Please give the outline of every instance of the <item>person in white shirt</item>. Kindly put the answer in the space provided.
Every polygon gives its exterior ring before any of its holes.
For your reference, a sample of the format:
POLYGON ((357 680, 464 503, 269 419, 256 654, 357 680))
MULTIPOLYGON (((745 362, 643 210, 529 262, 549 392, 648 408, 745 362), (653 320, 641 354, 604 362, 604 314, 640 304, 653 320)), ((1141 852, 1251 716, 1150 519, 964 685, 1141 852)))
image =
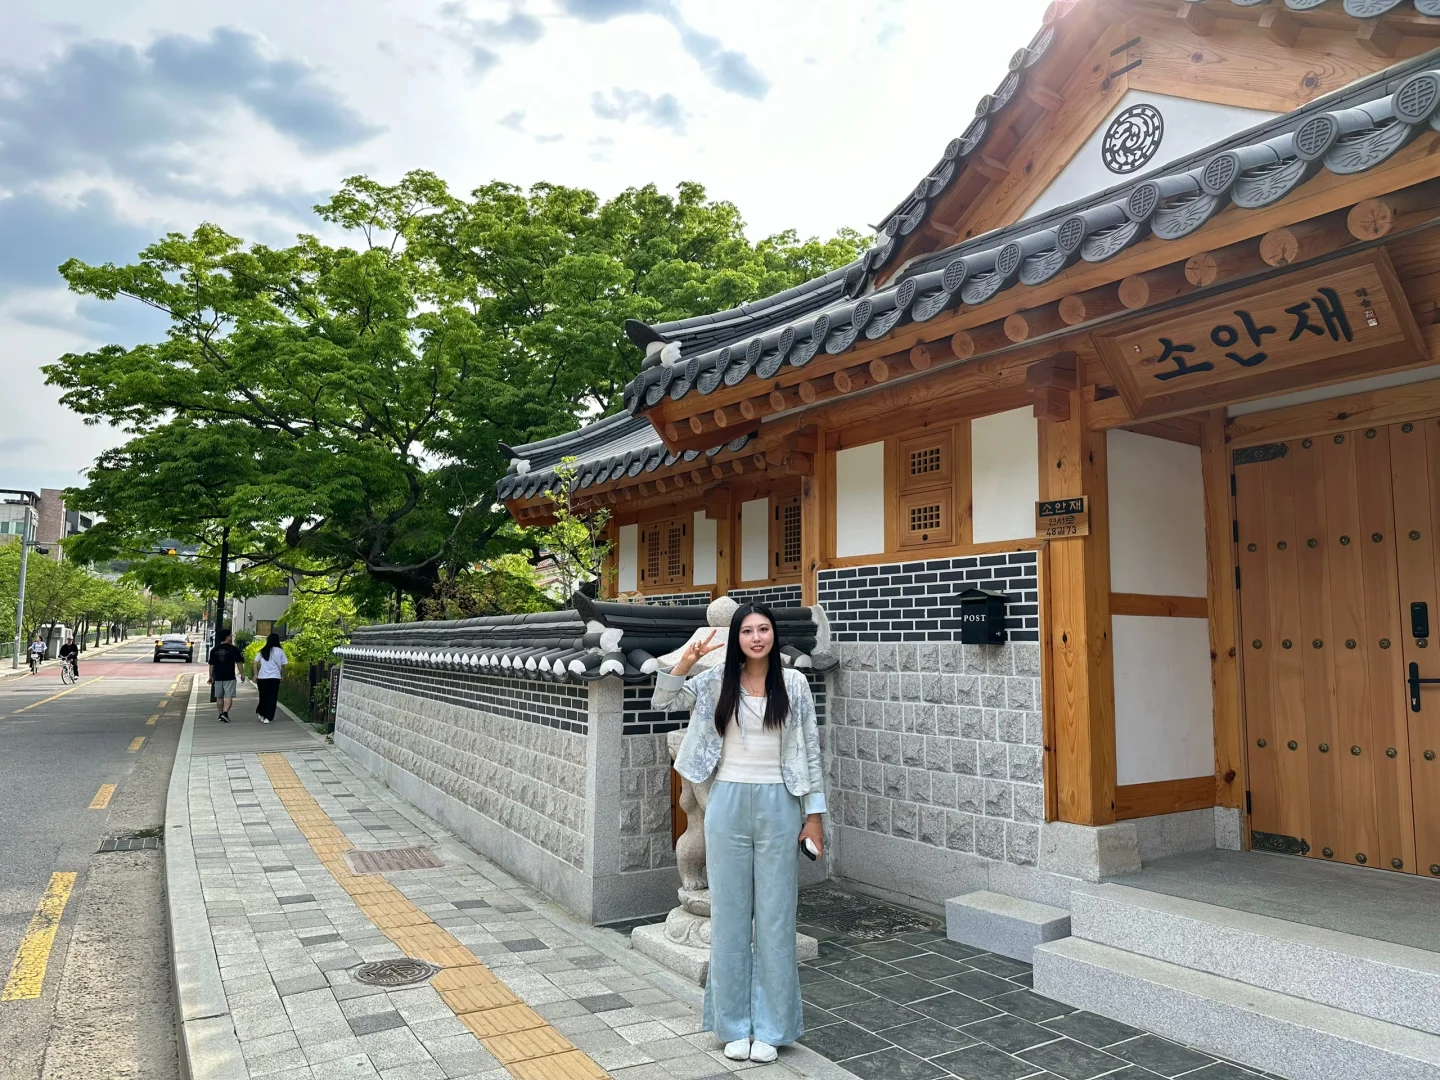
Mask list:
POLYGON ((271 632, 268 636, 265 644, 255 658, 254 672, 259 698, 257 706, 257 715, 263 723, 271 723, 274 719, 278 701, 278 694, 283 668, 289 661, 280 644, 279 634, 271 632))
POLYGON ((721 647, 712 634, 689 644, 672 670, 657 676, 654 709, 692 712, 675 769, 696 784, 714 777, 705 812, 706 859, 711 905, 711 953, 702 1024, 724 1042, 724 1054, 732 1060, 775 1061, 778 1047, 797 1041, 804 1031, 796 949, 797 843, 814 859, 823 855, 825 798, 813 699, 804 674, 783 666, 772 612, 763 605, 741 604, 732 618, 723 663, 686 682, 685 676, 702 656, 721 647))

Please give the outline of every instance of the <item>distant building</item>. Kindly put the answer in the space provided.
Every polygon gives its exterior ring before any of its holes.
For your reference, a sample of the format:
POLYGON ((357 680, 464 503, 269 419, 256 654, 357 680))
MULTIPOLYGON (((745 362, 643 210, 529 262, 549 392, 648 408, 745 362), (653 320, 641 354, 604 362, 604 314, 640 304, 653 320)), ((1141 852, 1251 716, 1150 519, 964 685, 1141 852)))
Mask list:
POLYGON ((92 528, 95 521, 94 515, 66 508, 63 489, 41 488, 38 505, 27 508, 20 499, 12 496, 0 505, 0 544, 11 542, 23 534, 26 512, 31 516, 31 535, 39 546, 48 548, 48 555, 58 561, 64 556, 60 541, 92 528))
POLYGON ((230 616, 227 624, 237 631, 246 630, 263 637, 274 631, 291 602, 293 591, 293 581, 287 580, 272 591, 248 598, 234 598, 229 601, 230 616))

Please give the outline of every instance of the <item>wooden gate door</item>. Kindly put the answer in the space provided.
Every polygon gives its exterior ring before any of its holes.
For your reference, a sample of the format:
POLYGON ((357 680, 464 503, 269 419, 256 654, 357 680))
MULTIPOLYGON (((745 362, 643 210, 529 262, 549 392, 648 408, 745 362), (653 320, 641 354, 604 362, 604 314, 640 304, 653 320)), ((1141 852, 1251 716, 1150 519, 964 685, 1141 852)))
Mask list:
POLYGON ((1362 429, 1235 451, 1234 474, 1252 837, 1252 847, 1413 873, 1416 866, 1405 675, 1406 630, 1401 622, 1390 428, 1362 429))
POLYGON ((1429 648, 1440 624, 1440 593, 1436 593, 1440 572, 1440 421, 1432 419, 1391 426, 1390 434, 1398 555, 1403 652, 1406 670, 1405 707, 1409 728, 1411 783, 1414 807, 1416 872, 1440 878, 1440 686, 1419 680, 1440 679, 1440 646, 1429 648))

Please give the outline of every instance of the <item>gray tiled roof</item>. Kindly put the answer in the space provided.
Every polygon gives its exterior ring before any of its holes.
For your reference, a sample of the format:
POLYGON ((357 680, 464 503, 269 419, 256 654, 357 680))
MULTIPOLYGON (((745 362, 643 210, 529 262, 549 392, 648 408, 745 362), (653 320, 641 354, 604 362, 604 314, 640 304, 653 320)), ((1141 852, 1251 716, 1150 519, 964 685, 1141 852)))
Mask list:
MULTIPOLYGON (((979 305, 1017 284, 1039 285, 1078 261, 1102 263, 1147 236, 1170 241, 1193 233, 1229 204, 1252 210, 1283 200, 1324 170, 1338 174, 1359 173, 1381 164, 1427 129, 1440 129, 1440 50, 1434 50, 1178 160, 1146 179, 1123 183, 1071 204, 915 260, 891 286, 857 297, 847 294, 820 310, 808 309, 786 323, 770 323, 762 335, 747 324, 726 321, 734 336, 725 342, 707 335, 708 348, 679 363, 650 365, 625 389, 625 402, 636 418, 665 398, 711 393, 722 383, 733 386, 752 376, 770 380, 784 367, 802 368, 820 352, 841 355, 861 340, 878 340, 903 323, 928 321, 960 304, 979 305)), ((1352 13, 1362 5, 1346 0, 1352 13)))
MULTIPOLYGON (((633 683, 649 679, 660 666, 657 657, 683 647, 695 630, 707 623, 706 605, 662 606, 591 601, 578 594, 571 602, 576 606, 562 611, 465 619, 357 627, 350 643, 336 648, 335 655, 343 660, 371 660, 424 668, 461 671, 556 682, 589 681, 614 676, 633 683)), ((776 620, 787 663, 797 667, 824 670, 834 665, 833 659, 816 651, 817 645, 828 642, 828 624, 821 608, 777 608, 776 620)))
POLYGON ((621 413, 554 438, 514 448, 517 456, 496 487, 497 497, 502 500, 532 498, 552 487, 556 480, 555 467, 566 457, 574 457, 577 470, 574 487, 582 489, 600 485, 627 475, 637 477, 683 460, 688 462, 711 457, 724 450, 740 450, 749 440, 749 435, 704 451, 690 450, 678 454, 667 450, 648 418, 621 413), (525 473, 519 472, 521 461, 527 462, 525 473))

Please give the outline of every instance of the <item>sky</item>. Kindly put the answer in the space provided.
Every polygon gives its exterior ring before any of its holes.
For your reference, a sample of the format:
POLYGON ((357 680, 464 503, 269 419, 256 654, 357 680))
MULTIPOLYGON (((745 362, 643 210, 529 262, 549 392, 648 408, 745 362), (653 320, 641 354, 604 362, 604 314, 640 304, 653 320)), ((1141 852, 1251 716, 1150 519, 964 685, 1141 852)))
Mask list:
POLYGON ((971 119, 976 101, 1002 80, 1008 59, 1040 26, 1045 0, 643 0, 189 0, 8 0, 0 18, 0 487, 76 486, 100 451, 125 441, 123 430, 83 424, 45 383, 41 367, 66 353, 160 339, 166 324, 131 302, 76 298, 55 271, 65 259, 124 262, 161 235, 209 221, 249 240, 278 244, 321 227, 310 209, 351 175, 391 182, 413 167, 434 170, 458 193, 497 179, 525 186, 542 181, 589 188, 605 199, 631 186, 695 181, 740 207, 752 239, 787 229, 823 237, 846 225, 866 232, 912 189, 971 119))

